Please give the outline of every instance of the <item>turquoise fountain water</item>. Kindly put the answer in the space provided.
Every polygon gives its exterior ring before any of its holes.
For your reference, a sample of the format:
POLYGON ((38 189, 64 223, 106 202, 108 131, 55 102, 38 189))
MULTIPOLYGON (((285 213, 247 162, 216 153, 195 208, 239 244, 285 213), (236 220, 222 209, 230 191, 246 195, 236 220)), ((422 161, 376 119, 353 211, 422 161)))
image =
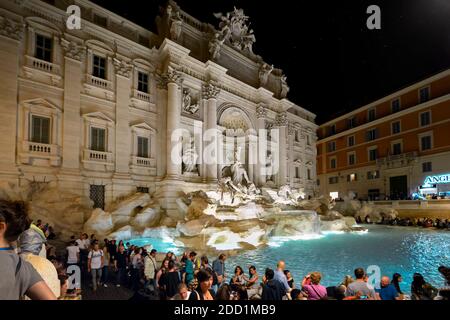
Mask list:
MULTIPOLYGON (((379 265, 382 275, 392 276, 395 271, 403 275, 403 282, 400 287, 409 294, 413 273, 418 272, 422 273, 427 281, 436 286, 442 286, 444 281, 437 270, 439 265, 450 265, 450 231, 437 231, 418 228, 369 225, 369 233, 359 234, 353 233, 327 234, 307 240, 278 241, 274 238, 270 246, 252 251, 246 251, 227 260, 227 273, 231 275, 235 266, 239 265, 247 270, 250 265, 256 265, 259 274, 263 274, 266 267, 275 268, 278 259, 285 259, 287 268, 292 272, 297 288, 304 275, 312 271, 319 271, 323 274, 322 283, 327 286, 339 284, 347 273, 353 276, 353 270, 357 267, 367 268, 372 265, 379 265)), ((168 240, 143 238, 129 241, 138 245, 152 244, 159 251, 171 250, 180 253, 184 248, 177 248, 168 240)))

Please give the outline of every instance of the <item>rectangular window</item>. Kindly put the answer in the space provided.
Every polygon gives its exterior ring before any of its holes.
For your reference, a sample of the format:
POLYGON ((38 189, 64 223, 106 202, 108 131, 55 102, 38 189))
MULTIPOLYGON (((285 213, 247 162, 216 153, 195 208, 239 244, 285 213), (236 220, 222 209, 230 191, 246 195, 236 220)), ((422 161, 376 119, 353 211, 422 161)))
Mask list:
POLYGON ((357 175, 354 173, 347 175, 347 182, 352 182, 357 181, 357 175))
POLYGON ((394 155, 398 155, 402 153, 402 144, 400 143, 396 143, 392 144, 392 154, 394 155))
POLYGON ((329 128, 329 135, 333 135, 336 134, 336 125, 334 124, 335 125, 331 125, 329 128))
POLYGON ((432 148, 431 141, 431 136, 425 136, 421 137, 421 150, 423 151, 430 150, 432 148))
POLYGON ((422 164, 422 171, 425 172, 431 172, 432 170, 432 162, 425 162, 423 163, 422 164))
POLYGON ((300 178, 300 168, 299 167, 295 167, 295 178, 298 178, 296 179, 300 178))
POLYGON ((137 137, 138 155, 138 157, 147 158, 148 158, 148 153, 149 139, 145 137, 137 137))
POLYGON ((369 180, 378 179, 380 176, 380 174, 378 170, 373 170, 375 171, 371 171, 367 172, 367 179, 369 180))
POLYGON ((91 144, 90 149, 96 151, 105 152, 105 136, 106 130, 101 128, 91 127, 91 144))
POLYGON ((355 136, 349 136, 347 141, 348 143, 348 147, 354 146, 355 144, 355 136))
POLYGON ((31 141, 36 143, 49 144, 50 142, 50 118, 32 115, 31 132, 31 141))
POLYGON ((310 180, 311 180, 311 170, 309 169, 307 169, 307 179, 310 180))
POLYGON ((367 141, 372 141, 377 139, 378 137, 378 131, 375 127, 374 129, 368 130, 366 134, 366 137, 367 141))
POLYGON ((307 145, 310 146, 311 144, 310 140, 310 136, 308 135, 306 135, 306 137, 307 145))
POLYGON ((295 130, 295 141, 298 142, 300 141, 299 136, 299 131, 297 130, 295 130))
POLYGON ((329 180, 329 184, 337 184, 338 182, 338 177, 330 177, 329 180))
POLYGON ((350 118, 347 121, 347 128, 350 129, 356 127, 356 118, 354 117, 350 118))
POLYGON ((36 37, 36 47, 35 56, 37 59, 44 60, 48 62, 52 62, 52 39, 48 37, 47 37, 37 34, 36 37))
POLYGON ((95 55, 93 57, 93 66, 92 75, 99 78, 104 79, 106 79, 106 59, 102 57, 95 55))
POLYGON ((422 103, 426 102, 427 101, 430 99, 430 94, 429 87, 426 87, 419 90, 419 102, 422 103))
POLYGON ((138 91, 146 93, 148 93, 148 74, 142 72, 138 72, 138 91))
POLYGON ((374 108, 370 109, 368 111, 368 121, 370 122, 375 120, 376 118, 376 109, 374 108))
POLYGON ((392 128, 391 127, 392 131, 392 134, 397 134, 401 132, 401 126, 400 121, 396 121, 391 124, 392 128))
POLYGON ((348 165, 355 165, 356 161, 356 157, 354 153, 350 153, 352 154, 348 154, 348 165))
POLYGON ((330 142, 329 142, 327 146, 328 148, 328 152, 332 152, 336 151, 336 142, 334 141, 330 142))
POLYGON ((337 161, 336 158, 332 158, 331 160, 330 158, 330 168, 332 169, 336 169, 337 165, 337 161))
POLYGON ((378 157, 378 154, 377 149, 370 149, 369 152, 369 161, 376 161, 378 157))
POLYGON ((400 103, 400 99, 398 98, 393 100, 392 99, 391 105, 391 109, 392 113, 394 113, 399 112, 401 107, 400 103))
POLYGON ((431 121, 431 115, 430 111, 428 111, 420 114, 420 126, 425 126, 430 125, 431 121))
POLYGON ((103 211, 105 204, 105 186, 103 185, 90 185, 90 198, 93 202, 94 204, 93 208, 101 208, 103 211))

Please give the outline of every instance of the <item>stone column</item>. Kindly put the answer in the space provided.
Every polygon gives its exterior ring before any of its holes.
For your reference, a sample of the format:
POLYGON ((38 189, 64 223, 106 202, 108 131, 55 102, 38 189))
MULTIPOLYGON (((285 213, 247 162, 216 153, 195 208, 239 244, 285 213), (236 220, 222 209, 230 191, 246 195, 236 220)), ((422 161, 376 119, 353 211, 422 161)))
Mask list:
POLYGON ((64 171, 73 171, 78 172, 80 167, 80 150, 82 143, 80 134, 81 130, 80 114, 81 102, 80 97, 82 72, 81 67, 85 54, 85 48, 75 42, 69 41, 65 39, 61 39, 61 45, 65 52, 64 77, 63 130, 62 136, 63 140, 62 145, 62 167, 64 171))
MULTIPOLYGON (((116 57, 112 59, 108 58, 108 61, 112 60, 116 74, 116 87, 115 134, 115 172, 113 176, 113 199, 130 193, 135 190, 130 175, 131 137, 129 107, 131 92, 131 77, 132 65, 124 60, 116 57)), ((111 128, 108 128, 108 132, 111 132, 111 128)))
POLYGON ((295 175, 294 160, 294 139, 295 131, 292 123, 288 123, 288 142, 289 154, 288 167, 289 185, 294 188, 294 179, 295 175))
MULTIPOLYGON (((263 139, 266 143, 266 149, 267 147, 267 134, 261 130, 265 130, 265 120, 267 116, 267 109, 261 103, 256 110, 257 121, 258 139, 263 139)), ((257 163, 257 170, 256 175, 257 179, 255 182, 257 186, 262 186, 266 181, 266 176, 262 173, 264 172, 263 168, 265 167, 265 163, 260 158, 259 152, 261 151, 258 146, 257 163)), ((267 157, 264 155, 264 159, 267 157)), ((259 147, 259 142, 258 145, 259 147)))
POLYGON ((129 99, 131 95, 131 82, 130 78, 131 74, 132 66, 125 61, 115 58, 113 60, 116 73, 116 120, 115 135, 116 139, 115 154, 116 173, 123 174, 129 174, 129 168, 131 153, 131 134, 129 116, 129 99))
POLYGON ((206 147, 209 151, 210 149, 216 150, 210 155, 213 157, 214 163, 208 164, 206 166, 206 181, 212 183, 217 182, 218 178, 218 148, 218 143, 217 116, 217 97, 220 92, 219 88, 210 82, 209 82, 203 86, 202 91, 203 99, 206 100, 206 129, 209 133, 208 137, 211 140, 206 142, 206 147))
POLYGON ((158 128, 157 137, 157 147, 158 152, 156 153, 157 169, 157 176, 160 181, 166 176, 167 162, 166 153, 167 155, 167 142, 166 138, 167 128, 167 100, 168 96, 167 89, 167 83, 164 77, 160 76, 157 76, 157 107, 158 117, 157 130, 158 128))
POLYGON ((287 125, 288 125, 286 112, 282 112, 277 115, 276 120, 276 124, 279 130, 279 158, 278 181, 278 186, 286 185, 286 169, 287 159, 286 155, 287 151, 286 147, 287 125))
POLYGON ((0 28, 0 111, 2 122, 0 129, 0 181, 10 181, 18 184, 19 180, 19 173, 16 166, 16 135, 18 95, 18 86, 17 84, 19 72, 19 47, 23 34, 23 26, 19 22, 15 22, 6 17, 1 17, 0 28))
POLYGON ((182 79, 181 74, 177 71, 169 67, 168 72, 164 75, 167 86, 168 95, 167 104, 167 116, 166 139, 167 143, 166 158, 166 179, 179 179, 181 174, 181 142, 180 144, 181 136, 176 141, 172 139, 172 133, 180 127, 181 117, 181 95, 180 90, 182 79), (172 155, 179 155, 180 159, 172 159, 172 155))

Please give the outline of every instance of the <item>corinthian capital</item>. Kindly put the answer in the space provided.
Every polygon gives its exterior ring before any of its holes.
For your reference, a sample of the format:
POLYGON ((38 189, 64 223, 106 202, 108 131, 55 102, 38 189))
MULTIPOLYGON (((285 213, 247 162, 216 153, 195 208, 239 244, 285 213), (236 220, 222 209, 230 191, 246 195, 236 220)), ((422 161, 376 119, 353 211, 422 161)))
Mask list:
POLYGON ((23 24, 14 21, 8 18, 2 16, 1 18, 0 16, 0 35, 16 40, 21 40, 23 35, 23 31, 24 27, 23 24))
POLYGON ((207 100, 210 99, 216 99, 218 95, 220 92, 220 88, 216 85, 211 82, 207 82, 207 83, 203 85, 202 90, 202 95, 203 99, 207 100))
POLYGON ((276 119, 276 125, 280 127, 286 127, 288 124, 287 116, 286 112, 281 112, 277 114, 276 119))
POLYGON ((76 60, 81 61, 84 59, 86 51, 85 52, 86 48, 84 46, 77 43, 73 41, 69 41, 63 38, 61 38, 61 46, 64 50, 65 52, 65 56, 76 60))
POLYGON ((121 59, 115 58, 113 60, 114 67, 117 74, 127 78, 130 78, 132 67, 133 66, 129 63, 121 59))
POLYGON ((267 116, 267 110, 263 104, 259 104, 256 109, 256 113, 257 119, 265 119, 267 116))

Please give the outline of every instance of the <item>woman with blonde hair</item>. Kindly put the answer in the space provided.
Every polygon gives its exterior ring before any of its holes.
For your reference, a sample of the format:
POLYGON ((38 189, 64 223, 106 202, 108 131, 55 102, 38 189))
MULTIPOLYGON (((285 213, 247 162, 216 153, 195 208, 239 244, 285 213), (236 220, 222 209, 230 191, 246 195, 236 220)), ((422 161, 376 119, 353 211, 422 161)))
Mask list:
POLYGON ((303 278, 302 285, 302 291, 306 293, 308 297, 308 300, 327 300, 327 292, 326 288, 322 285, 320 285, 321 278, 322 276, 320 272, 313 272, 303 278))

